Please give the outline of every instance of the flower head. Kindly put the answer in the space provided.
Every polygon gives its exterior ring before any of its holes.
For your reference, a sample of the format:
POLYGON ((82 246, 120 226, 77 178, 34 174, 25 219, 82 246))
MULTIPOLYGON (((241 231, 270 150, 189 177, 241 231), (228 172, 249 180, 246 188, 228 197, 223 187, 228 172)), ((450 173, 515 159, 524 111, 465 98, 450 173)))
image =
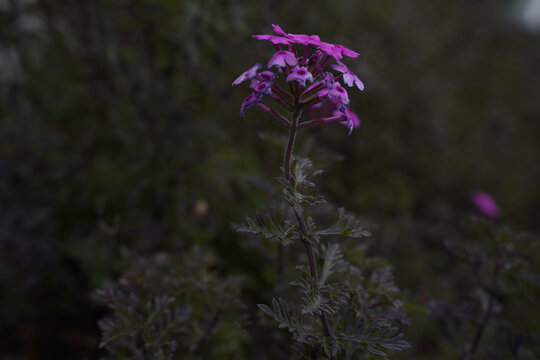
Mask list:
POLYGON ((268 105, 262 103, 264 95, 269 95, 268 99, 276 102, 289 111, 301 111, 306 109, 307 120, 296 120, 298 128, 307 128, 333 123, 340 123, 349 127, 349 133, 355 128, 360 127, 360 121, 357 115, 348 108, 350 101, 345 85, 363 90, 365 85, 346 65, 339 61, 344 57, 359 57, 358 53, 339 44, 333 44, 322 41, 318 35, 310 35, 286 33, 279 25, 272 25, 275 35, 253 35, 254 39, 270 41, 276 50, 269 60, 267 66, 271 71, 261 71, 262 66, 257 64, 243 73, 232 84, 237 85, 246 80, 251 80, 250 87, 253 91, 242 103, 240 116, 244 116, 245 110, 255 105, 261 109, 267 112, 287 126, 292 126, 292 122, 279 112, 268 105), (276 77, 280 76, 289 85, 283 89, 276 77), (312 116, 316 109, 321 115, 312 116), (272 70, 273 66, 278 68, 276 72, 272 70))
POLYGON ((502 212, 492 196, 489 194, 479 190, 475 190, 471 192, 470 198, 476 207, 479 212, 488 217, 493 218, 498 218, 502 212))

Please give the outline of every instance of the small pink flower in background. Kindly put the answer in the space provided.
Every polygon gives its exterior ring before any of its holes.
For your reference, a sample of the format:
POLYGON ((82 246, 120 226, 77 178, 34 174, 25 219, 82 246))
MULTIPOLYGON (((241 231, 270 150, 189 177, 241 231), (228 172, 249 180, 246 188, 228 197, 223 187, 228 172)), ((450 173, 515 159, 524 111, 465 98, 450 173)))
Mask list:
POLYGON ((488 217, 493 218, 497 218, 501 215, 501 211, 499 207, 492 196, 485 192, 479 190, 475 190, 471 192, 470 198, 476 207, 479 212, 488 217))

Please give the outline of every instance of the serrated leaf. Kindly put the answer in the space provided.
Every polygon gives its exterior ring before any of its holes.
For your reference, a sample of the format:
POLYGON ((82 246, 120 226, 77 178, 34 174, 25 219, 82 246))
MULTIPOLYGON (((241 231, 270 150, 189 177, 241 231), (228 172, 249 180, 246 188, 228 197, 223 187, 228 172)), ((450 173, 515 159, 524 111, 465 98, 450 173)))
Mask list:
POLYGON ((272 317, 276 316, 275 315, 274 313, 267 305, 263 304, 257 304, 258 308, 266 314, 272 317))
POLYGON ((262 209, 256 212, 256 221, 248 217, 246 219, 246 224, 240 225, 235 229, 239 232, 249 233, 261 236, 271 241, 280 242, 284 247, 292 243, 300 237, 297 231, 298 224, 285 221, 283 221, 283 211, 281 210, 275 212, 269 207, 263 207, 262 209))
POLYGON ((358 220, 352 215, 346 214, 344 208, 339 208, 338 211, 339 212, 338 219, 335 224, 325 230, 321 230, 317 231, 317 235, 337 235, 356 238, 361 237, 369 237, 371 234, 363 228, 358 220))
POLYGON ((336 271, 343 271, 346 264, 343 260, 343 254, 340 249, 338 244, 332 244, 324 249, 324 260, 321 275, 319 279, 319 286, 323 286, 326 282, 329 277, 336 271))

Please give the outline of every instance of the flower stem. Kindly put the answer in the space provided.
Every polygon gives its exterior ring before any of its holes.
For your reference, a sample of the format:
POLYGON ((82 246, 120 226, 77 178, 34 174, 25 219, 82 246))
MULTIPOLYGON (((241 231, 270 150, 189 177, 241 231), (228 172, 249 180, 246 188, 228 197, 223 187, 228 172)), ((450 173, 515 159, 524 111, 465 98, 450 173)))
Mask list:
MULTIPOLYGON (((317 266, 315 261, 315 257, 311 243, 306 239, 307 231, 303 213, 301 208, 293 208, 299 225, 301 234, 301 241, 305 247, 308 259, 310 270, 310 276, 316 287, 317 293, 320 293, 318 282, 317 266)), ((301 111, 297 102, 295 111, 293 112, 288 141, 287 143, 284 161, 284 174, 287 181, 291 181, 291 158, 298 129, 298 123, 301 115, 301 111)), ((325 313, 321 311, 320 317, 323 327, 324 334, 326 337, 330 337, 331 333, 327 318, 325 313)), ((334 360, 335 356, 330 358, 334 360)))
POLYGON ((476 353, 478 347, 483 336, 484 330, 488 324, 491 317, 493 313, 495 298, 495 293, 499 275, 501 268, 501 263, 499 258, 500 254, 497 254, 497 258, 495 260, 494 268, 492 276, 490 288, 488 292, 488 305, 485 311, 479 324, 473 340, 465 358, 467 360, 473 359, 476 353))
POLYGON ((294 146, 297 132, 298 128, 298 123, 301 113, 296 110, 293 113, 292 120, 290 126, 289 136, 285 153, 284 162, 283 166, 285 178, 288 181, 290 181, 291 175, 290 171, 291 163, 290 165, 292 153, 294 146))
POLYGON ((337 115, 339 116, 323 117, 322 117, 308 121, 302 123, 298 125, 298 129, 302 129, 307 128, 319 126, 323 124, 327 124, 344 121, 348 121, 347 120, 346 116, 342 115, 337 115))

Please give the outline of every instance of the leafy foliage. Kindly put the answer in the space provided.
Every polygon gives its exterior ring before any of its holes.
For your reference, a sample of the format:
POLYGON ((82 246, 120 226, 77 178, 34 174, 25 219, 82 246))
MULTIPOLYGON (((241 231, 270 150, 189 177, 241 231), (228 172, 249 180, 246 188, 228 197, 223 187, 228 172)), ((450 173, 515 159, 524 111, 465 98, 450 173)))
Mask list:
POLYGON ((321 173, 314 169, 310 160, 296 157, 291 165, 292 173, 290 180, 280 177, 279 182, 284 188, 285 201, 294 209, 298 225, 292 225, 292 220, 285 219, 283 210, 275 214, 269 208, 257 213, 257 223, 248 218, 247 225, 238 227, 238 231, 259 235, 269 239, 278 239, 284 246, 296 242, 304 242, 306 248, 311 245, 318 261, 322 264, 320 268, 320 277, 316 278, 317 268, 308 270, 303 264, 296 267, 302 274, 289 284, 299 289, 299 293, 292 302, 279 298, 273 298, 271 307, 259 303, 259 309, 274 319, 280 328, 287 329, 299 344, 294 347, 302 358, 333 358, 344 355, 346 359, 358 359, 365 355, 365 351, 376 357, 387 357, 387 351, 398 351, 409 347, 396 325, 405 323, 401 303, 396 297, 398 293, 389 266, 374 267, 368 259, 361 259, 359 264, 350 264, 337 243, 322 241, 322 237, 361 238, 370 235, 353 215, 347 214, 343 208, 338 208, 338 220, 330 228, 319 230, 313 217, 308 217, 307 225, 302 225, 303 210, 327 203, 317 192, 313 177, 321 173))
POLYGON ((217 358, 234 355, 238 358, 241 353, 241 346, 246 336, 242 327, 243 319, 242 311, 243 307, 239 300, 240 282, 238 278, 221 279, 209 269, 214 261, 212 257, 196 248, 179 257, 175 257, 165 254, 158 254, 151 258, 142 258, 133 260, 120 280, 109 284, 95 293, 97 299, 111 308, 112 313, 99 322, 103 334, 100 346, 109 350, 111 359, 190 359, 217 358))
POLYGON ((278 182, 282 185, 285 199, 290 206, 295 209, 299 209, 326 203, 323 197, 317 194, 317 189, 315 184, 312 180, 312 177, 319 175, 323 171, 314 169, 311 160, 304 158, 295 158, 291 163, 292 178, 288 180, 283 177, 278 178, 278 182))
POLYGON ((327 229, 315 231, 316 236, 327 235, 337 235, 356 238, 359 237, 369 237, 370 233, 362 228, 359 221, 352 215, 346 214, 344 208, 338 208, 339 217, 337 221, 334 225, 327 229))
POLYGON ((540 350, 538 343, 539 334, 524 319, 520 322, 511 322, 509 316, 514 312, 522 312, 526 317, 526 309, 532 307, 540 301, 540 279, 537 272, 532 266, 534 261, 530 256, 530 250, 536 246, 538 240, 528 235, 515 232, 506 227, 501 227, 481 219, 475 222, 481 231, 480 240, 475 245, 451 241, 447 241, 447 248, 461 264, 465 265, 470 276, 463 278, 462 290, 467 296, 449 304, 440 301, 431 303, 432 311, 439 320, 441 328, 449 341, 457 346, 458 355, 466 359, 485 358, 517 358, 532 359, 538 357, 540 350))
POLYGON ((284 246, 288 245, 299 239, 297 229, 298 231, 298 225, 283 219, 283 211, 274 212, 270 207, 265 207, 261 210, 256 212, 256 221, 246 217, 246 225, 241 225, 237 227, 237 231, 240 232, 249 233, 262 236, 266 239, 279 242, 284 246))

